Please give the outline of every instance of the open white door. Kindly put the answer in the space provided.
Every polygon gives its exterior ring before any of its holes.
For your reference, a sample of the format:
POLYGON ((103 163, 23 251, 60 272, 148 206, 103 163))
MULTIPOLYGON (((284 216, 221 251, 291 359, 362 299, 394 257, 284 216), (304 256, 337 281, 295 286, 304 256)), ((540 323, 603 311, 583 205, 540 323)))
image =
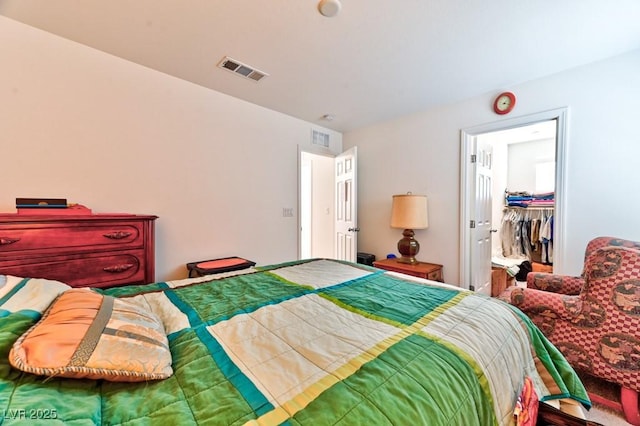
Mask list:
POLYGON ((492 215, 492 147, 488 142, 481 143, 476 139, 476 149, 470 160, 472 163, 471 167, 474 172, 475 182, 471 206, 472 218, 469 224, 471 237, 471 265, 470 288, 482 294, 490 295, 491 291, 492 215))
POLYGON ((360 230, 357 227, 357 147, 353 147, 339 155, 335 158, 335 198, 336 196, 335 209, 336 214, 335 221, 335 259, 342 260, 353 262, 357 262, 357 232, 360 230))

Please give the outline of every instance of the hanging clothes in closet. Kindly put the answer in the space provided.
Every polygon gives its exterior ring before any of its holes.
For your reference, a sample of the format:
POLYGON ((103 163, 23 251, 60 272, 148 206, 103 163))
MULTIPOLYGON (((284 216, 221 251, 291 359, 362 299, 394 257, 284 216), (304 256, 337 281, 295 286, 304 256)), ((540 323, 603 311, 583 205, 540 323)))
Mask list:
POLYGON ((525 258, 532 261, 548 264, 553 264, 553 208, 525 207, 506 207, 502 218, 501 235, 502 249, 504 257, 525 258))

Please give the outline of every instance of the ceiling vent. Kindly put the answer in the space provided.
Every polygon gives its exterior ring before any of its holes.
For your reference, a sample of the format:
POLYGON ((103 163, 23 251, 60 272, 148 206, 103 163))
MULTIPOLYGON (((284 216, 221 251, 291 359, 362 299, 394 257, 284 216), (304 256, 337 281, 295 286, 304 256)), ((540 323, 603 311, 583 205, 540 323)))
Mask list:
POLYGON ((229 57, 226 57, 217 65, 221 68, 243 77, 257 82, 269 75, 265 73, 254 68, 229 57))

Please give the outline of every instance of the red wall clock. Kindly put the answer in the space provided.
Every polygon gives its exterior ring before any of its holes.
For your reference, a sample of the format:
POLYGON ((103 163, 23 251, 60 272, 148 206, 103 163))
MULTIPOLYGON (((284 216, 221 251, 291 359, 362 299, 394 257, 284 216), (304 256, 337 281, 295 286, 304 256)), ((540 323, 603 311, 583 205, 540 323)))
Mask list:
POLYGON ((515 95, 511 92, 504 92, 497 96, 494 102, 493 107, 495 113, 502 115, 506 114, 512 111, 516 103, 516 99, 515 95))

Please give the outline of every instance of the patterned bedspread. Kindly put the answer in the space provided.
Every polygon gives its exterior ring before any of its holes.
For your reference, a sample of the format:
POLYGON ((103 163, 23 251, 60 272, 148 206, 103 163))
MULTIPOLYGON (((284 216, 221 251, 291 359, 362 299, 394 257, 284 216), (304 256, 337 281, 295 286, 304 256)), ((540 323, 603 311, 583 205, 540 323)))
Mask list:
POLYGON ((318 259, 251 269, 223 275, 103 290, 105 294, 126 298, 160 316, 169 339, 175 374, 166 380, 138 383, 121 383, 98 380, 45 378, 18 371, 10 366, 6 358, 14 341, 39 319, 48 306, 68 286, 34 278, 17 292, 0 279, 0 424, 40 421, 48 425, 123 424, 230 425, 255 424, 328 425, 472 425, 513 424, 513 410, 526 377, 530 378, 540 399, 572 398, 589 406, 588 396, 575 373, 561 355, 522 314, 498 300, 443 285, 419 283, 368 266, 318 259))

